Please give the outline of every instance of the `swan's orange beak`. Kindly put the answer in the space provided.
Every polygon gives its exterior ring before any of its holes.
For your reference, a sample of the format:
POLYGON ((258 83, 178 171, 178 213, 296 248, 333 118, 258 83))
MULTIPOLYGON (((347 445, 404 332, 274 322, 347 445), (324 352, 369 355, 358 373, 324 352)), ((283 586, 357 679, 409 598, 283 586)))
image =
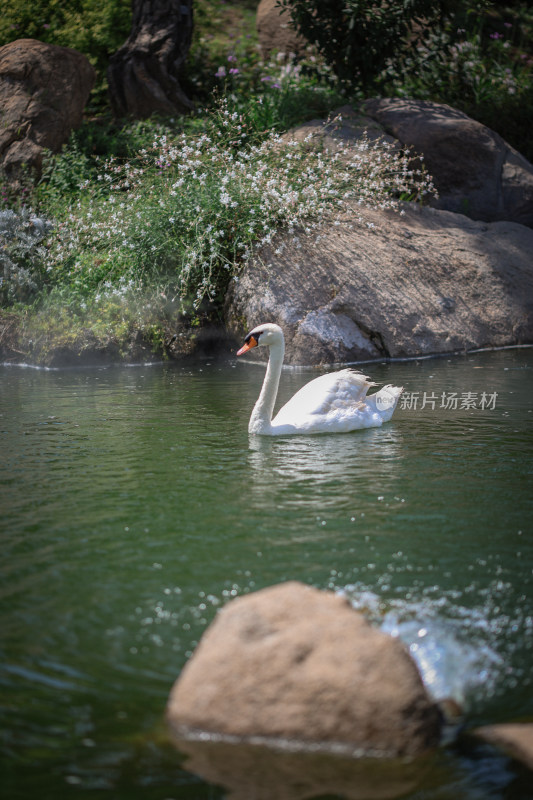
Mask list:
POLYGON ((236 355, 239 356, 245 353, 254 347, 258 346, 258 343, 254 336, 250 336, 249 339, 237 353, 236 355))

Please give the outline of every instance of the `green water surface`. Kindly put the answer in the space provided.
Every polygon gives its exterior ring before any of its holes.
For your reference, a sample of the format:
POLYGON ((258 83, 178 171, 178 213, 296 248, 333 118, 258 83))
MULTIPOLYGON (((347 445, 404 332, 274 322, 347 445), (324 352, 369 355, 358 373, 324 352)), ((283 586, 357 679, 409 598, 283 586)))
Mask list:
MULTIPOLYGON (((404 385, 408 401, 382 429, 309 437, 249 438, 246 427, 265 367, 239 362, 52 371, 0 366, 0 428, 1 570, 0 595, 1 788, 8 800, 63 797, 151 799, 230 797, 226 790, 191 772, 181 754, 168 741, 163 716, 169 690, 217 609, 231 598, 289 578, 343 592, 377 624, 406 640, 433 694, 454 696, 465 709, 466 725, 533 719, 533 352, 526 348, 460 357, 364 366, 374 381, 404 385)), ((404 795, 412 799, 533 798, 532 776, 490 747, 450 743, 438 755, 425 784, 404 795)), ((279 399, 287 398, 316 373, 285 370, 279 399)), ((278 797, 263 781, 256 798, 278 797)))

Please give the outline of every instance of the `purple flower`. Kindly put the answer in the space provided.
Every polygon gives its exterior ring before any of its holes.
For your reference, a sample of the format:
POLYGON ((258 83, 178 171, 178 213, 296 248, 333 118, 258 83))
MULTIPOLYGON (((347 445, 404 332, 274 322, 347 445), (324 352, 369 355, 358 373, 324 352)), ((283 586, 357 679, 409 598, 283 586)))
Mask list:
POLYGON ((239 73, 239 69, 237 68, 233 68, 229 70, 229 74, 234 75, 238 74, 239 73))
POLYGON ((497 32, 495 32, 490 34, 490 38, 492 39, 496 39, 503 38, 503 35, 502 35, 497 32))
POLYGON ((219 67, 216 73, 215 72, 215 77, 217 77, 221 78, 226 76, 226 70, 224 66, 219 66, 219 67))
POLYGON ((230 62, 236 62, 237 60, 236 56, 232 54, 230 54, 227 59, 230 62))

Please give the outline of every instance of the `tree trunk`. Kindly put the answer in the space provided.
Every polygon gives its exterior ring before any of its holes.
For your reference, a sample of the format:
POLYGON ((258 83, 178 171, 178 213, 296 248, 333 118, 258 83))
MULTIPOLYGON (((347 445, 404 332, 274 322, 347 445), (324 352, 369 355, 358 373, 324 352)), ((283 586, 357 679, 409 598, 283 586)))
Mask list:
POLYGON ((192 0, 132 0, 132 29, 129 37, 122 47, 111 57, 108 72, 109 91, 113 110, 117 116, 131 115, 136 118, 146 118, 154 112, 165 113, 182 113, 194 107, 180 87, 178 80, 179 71, 185 60, 191 43, 193 23, 192 0))

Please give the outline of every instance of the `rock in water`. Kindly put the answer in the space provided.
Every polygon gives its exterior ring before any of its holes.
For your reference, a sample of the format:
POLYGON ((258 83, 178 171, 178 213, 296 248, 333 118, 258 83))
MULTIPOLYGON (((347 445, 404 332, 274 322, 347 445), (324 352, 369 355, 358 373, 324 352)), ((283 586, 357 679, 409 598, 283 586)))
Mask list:
POLYGON ((226 322, 237 341, 261 319, 268 319, 284 328, 286 344, 285 363, 296 365, 315 365, 444 353, 533 342, 533 229, 511 222, 482 223, 454 213, 406 204, 403 215, 387 210, 363 209, 342 219, 340 225, 325 225, 317 242, 315 233, 301 235, 297 249, 288 235, 263 248, 230 286, 226 302, 226 322), (287 244, 281 255, 277 247, 280 243, 287 244))
POLYGON ((169 722, 179 736, 202 731, 245 739, 288 740, 311 745, 341 745, 364 754, 399 756, 419 754, 436 745, 440 734, 440 714, 428 696, 415 665, 402 643, 370 626, 345 598, 330 592, 323 592, 296 582, 288 582, 236 599, 220 611, 172 689, 167 710, 169 722))
POLYGON ((498 724, 480 727, 472 731, 473 735, 501 749, 511 757, 523 763, 531 770, 533 770, 533 723, 508 723, 506 724, 498 724))

